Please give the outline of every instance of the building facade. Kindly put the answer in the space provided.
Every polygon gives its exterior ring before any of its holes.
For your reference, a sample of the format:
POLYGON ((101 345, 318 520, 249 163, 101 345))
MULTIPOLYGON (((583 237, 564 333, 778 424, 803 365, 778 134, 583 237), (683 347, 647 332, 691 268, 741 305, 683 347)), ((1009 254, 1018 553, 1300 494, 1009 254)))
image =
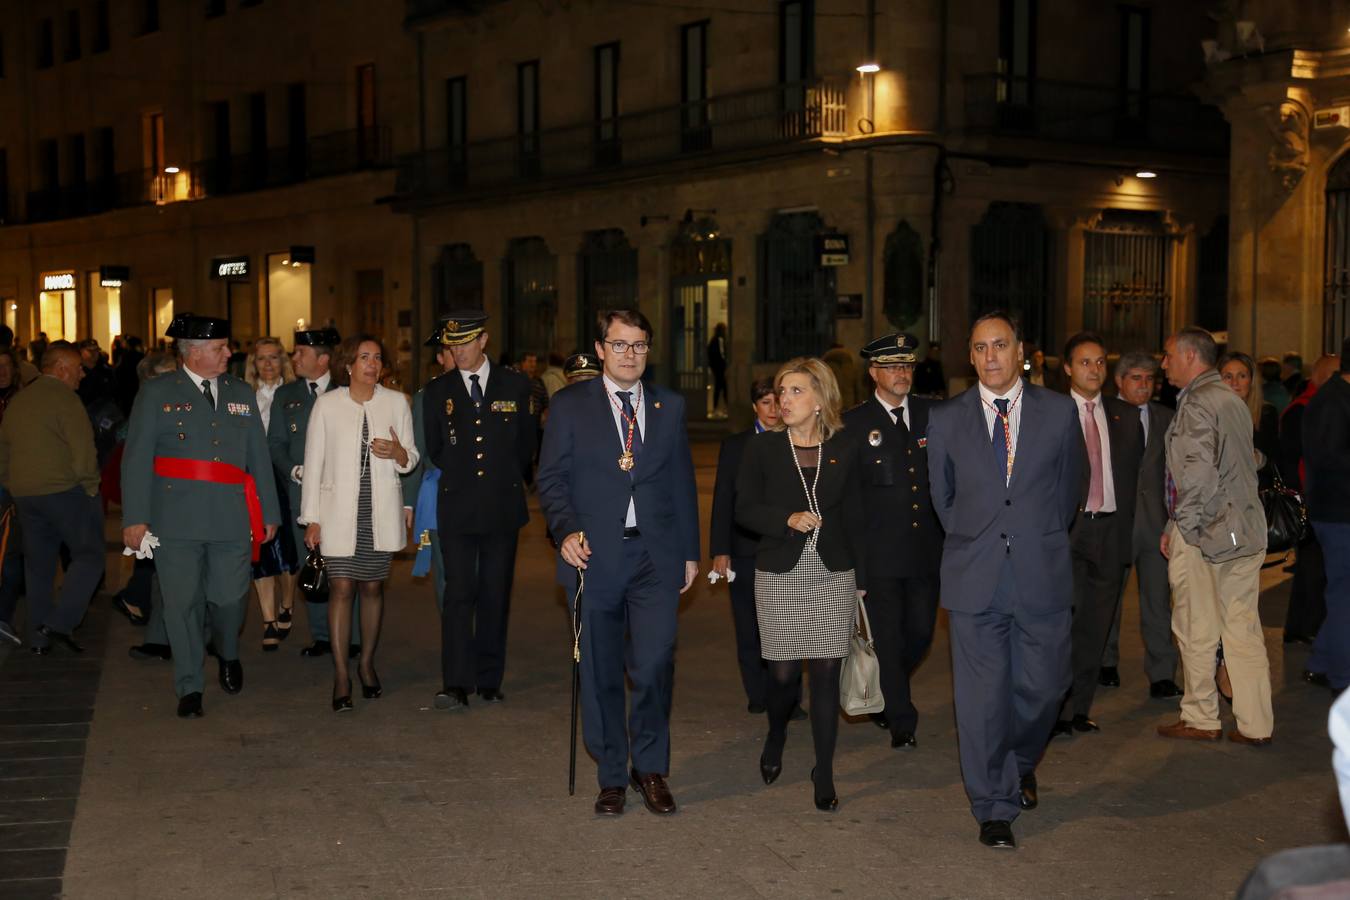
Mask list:
POLYGON ((6 321, 25 342, 44 331, 50 339, 96 337, 106 349, 115 334, 160 337, 175 310, 227 316, 242 344, 269 333, 287 338, 297 326, 333 322, 345 330, 364 328, 398 340, 403 371, 410 372, 410 223, 379 201, 393 189, 395 146, 415 147, 409 40, 397 12, 378 0, 332 3, 321 0, 35 0, 7 5, 0 27, 0 161, 0 291, 6 321))

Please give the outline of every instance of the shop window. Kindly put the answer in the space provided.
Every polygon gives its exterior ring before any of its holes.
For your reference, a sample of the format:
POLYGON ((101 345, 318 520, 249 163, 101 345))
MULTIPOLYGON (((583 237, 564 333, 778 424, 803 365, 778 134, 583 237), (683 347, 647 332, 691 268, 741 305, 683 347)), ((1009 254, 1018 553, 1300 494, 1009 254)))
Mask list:
POLYGON ((1005 310, 1018 319, 1024 340, 1045 348, 1050 338, 1051 281, 1050 276, 1051 237, 1040 205, 994 202, 971 231, 969 316, 971 321, 992 310, 1005 310))
POLYGON ((518 173, 523 177, 531 177, 539 174, 539 126, 540 120, 539 97, 539 62, 535 60, 517 64, 517 124, 518 146, 518 173))
POLYGON ((483 263, 475 258, 471 247, 464 242, 443 246, 432 268, 433 294, 436 315, 441 316, 454 309, 483 309, 483 263))
POLYGON ((630 245, 622 229, 606 229, 586 232, 578 259, 579 289, 577 331, 580 345, 587 348, 599 313, 606 310, 618 308, 635 308, 637 304, 637 250, 630 245))
POLYGON ((269 322, 268 335, 288 335, 312 325, 312 301, 311 275, 312 265, 291 259, 289 253, 267 255, 267 291, 269 322))
POLYGON ((35 55, 35 64, 37 69, 48 69, 54 64, 54 35, 52 19, 47 18, 39 21, 36 32, 35 55))
POLYGON ((618 114, 619 68, 619 42, 613 42, 596 47, 594 53, 595 161, 597 165, 617 165, 621 160, 618 114))
POLYGON ((144 35, 160 31, 160 7, 159 0, 139 0, 139 6, 138 35, 144 35))
POLYGON ((110 13, 109 0, 95 0, 94 7, 94 24, 91 42, 91 53, 99 53, 107 51, 110 47, 110 13))
POLYGON ((556 259, 542 239, 537 237, 516 238, 510 242, 503 265, 504 306, 507 311, 508 331, 505 349, 517 360, 525 352, 547 353, 554 348, 557 310, 556 259))
POLYGON ((67 12, 67 22, 64 61, 69 62, 77 60, 81 57, 81 39, 80 14, 78 9, 72 9, 67 12))
POLYGON ((171 288, 152 288, 150 293, 152 301, 152 333, 157 336, 163 335, 171 323, 174 315, 174 302, 171 288))
POLYGON ((205 0, 205 14, 206 18, 212 18, 225 15, 226 11, 226 0, 205 0))
POLYGON ((1084 234, 1084 290, 1083 327, 1101 334, 1112 347, 1160 350, 1165 337, 1171 298, 1168 284, 1171 241, 1157 213, 1117 210, 1107 210, 1098 223, 1084 234))
POLYGON ((924 314, 924 268, 921 236, 907 221, 901 221, 886 239, 884 251, 883 311, 889 324, 897 330, 905 330, 913 326, 924 314))
POLYGON ((711 146, 711 136, 707 98, 707 49, 709 22, 705 20, 681 26, 681 60, 682 148, 686 151, 704 150, 711 146))
POLYGON ((102 282, 100 272, 96 270, 88 272, 86 277, 89 319, 88 335, 98 340, 101 347, 112 348, 114 338, 123 333, 122 322, 121 284, 105 287, 102 282))
POLYGON ((759 239, 759 277, 758 355, 762 362, 780 362, 796 356, 818 356, 834 343, 837 296, 835 267, 821 267, 816 246, 816 237, 825 230, 820 216, 814 212, 776 214, 768 229, 759 239))
POLYGON ((62 339, 73 342, 77 340, 77 315, 75 281, 75 273, 44 273, 42 277, 43 284, 60 281, 60 286, 40 292, 38 310, 39 330, 46 333, 50 340, 62 339))

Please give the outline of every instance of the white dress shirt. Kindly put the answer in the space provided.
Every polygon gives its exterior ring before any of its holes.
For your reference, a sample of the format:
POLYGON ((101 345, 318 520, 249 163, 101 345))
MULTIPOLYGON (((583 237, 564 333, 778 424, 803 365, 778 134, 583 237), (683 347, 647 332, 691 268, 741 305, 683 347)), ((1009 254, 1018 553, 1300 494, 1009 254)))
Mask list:
POLYGON ((1151 423, 1149 405, 1147 401, 1137 407, 1139 411, 1141 424, 1143 431, 1144 446, 1147 447, 1150 437, 1150 431, 1151 423))
POLYGON ((269 384, 264 383, 259 385, 256 392, 256 401, 265 432, 270 428, 270 413, 276 391, 284 382, 279 378, 275 383, 269 384))
POLYGON ((910 427, 910 421, 908 401, 908 394, 904 397, 899 407, 891 407, 881 396, 879 392, 874 391, 874 396, 878 402, 888 411, 893 420, 900 421, 902 420, 907 429, 910 427))
MULTIPOLYGON (((617 394, 625 389, 612 381, 606 373, 602 377, 609 401, 611 413, 619 436, 619 453, 627 446, 627 425, 623 419, 621 398, 617 394)), ((630 402, 635 409, 638 429, 645 440, 646 432, 645 403, 641 402, 643 395, 643 390, 640 382, 631 389, 630 402)), ((637 527, 637 523, 634 500, 630 497, 625 523, 626 528, 637 527)))
POLYGON ((183 370, 191 380, 199 393, 203 393, 203 384, 209 382, 211 389, 212 395, 216 408, 219 408, 220 397, 219 392, 218 377, 207 379, 203 378, 186 366, 183 366, 183 370))
POLYGON ((308 393, 321 395, 327 391, 332 379, 331 371, 326 371, 323 375, 312 379, 303 379, 308 393), (309 387, 310 384, 317 385, 317 391, 309 387))
POLYGON ((474 371, 457 370, 461 376, 465 388, 467 393, 472 397, 472 383, 469 376, 475 375, 479 376, 479 385, 485 396, 490 372, 490 363, 485 355, 479 368, 474 371))
MULTIPOLYGON (((994 402, 999 399, 1007 399, 1009 403, 1008 424, 1010 436, 1008 451, 1009 459, 1013 461, 1014 468, 1019 435, 1023 396, 1025 384, 1020 378, 1006 394, 996 394, 980 382, 978 386, 982 409, 991 442, 993 441, 994 429, 998 422, 999 416, 994 402)), ((1010 473, 1006 479, 1010 483, 1010 473)))
MULTIPOLYGON (((1117 510, 1111 459, 1110 440, 1103 403, 1103 395, 1099 394, 1094 402, 1093 416, 1096 422, 1100 438, 1102 454, 1101 458, 1103 486, 1103 495, 1101 508, 1093 512, 1112 513, 1117 510)), ((1080 425, 1086 441, 1087 433, 1087 418, 1086 405, 1089 401, 1071 389, 1070 394, 1077 406, 1080 425)))

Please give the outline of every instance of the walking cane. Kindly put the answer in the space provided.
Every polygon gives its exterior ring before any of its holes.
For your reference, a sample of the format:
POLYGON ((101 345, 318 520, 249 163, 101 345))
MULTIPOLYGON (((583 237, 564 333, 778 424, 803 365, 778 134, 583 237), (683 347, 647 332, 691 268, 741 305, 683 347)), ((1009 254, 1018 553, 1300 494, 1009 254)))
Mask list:
MULTIPOLYGON (((584 586, 584 571, 578 567, 577 572, 577 585, 573 603, 572 630, 574 639, 572 659, 571 716, 569 764, 569 796, 573 796, 575 792, 576 764, 576 748, 579 700, 580 672, 580 640, 582 628, 581 608, 584 586)), ((584 532, 580 536, 580 544, 584 546, 584 532)))

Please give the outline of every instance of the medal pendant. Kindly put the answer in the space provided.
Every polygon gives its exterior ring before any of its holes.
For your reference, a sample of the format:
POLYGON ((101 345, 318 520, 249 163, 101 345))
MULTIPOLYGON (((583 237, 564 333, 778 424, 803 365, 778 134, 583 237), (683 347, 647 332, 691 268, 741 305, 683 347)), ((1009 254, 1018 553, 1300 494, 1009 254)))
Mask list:
POLYGON ((631 471, 635 462, 633 454, 629 451, 626 451, 619 457, 618 462, 619 468, 625 472, 631 471))

